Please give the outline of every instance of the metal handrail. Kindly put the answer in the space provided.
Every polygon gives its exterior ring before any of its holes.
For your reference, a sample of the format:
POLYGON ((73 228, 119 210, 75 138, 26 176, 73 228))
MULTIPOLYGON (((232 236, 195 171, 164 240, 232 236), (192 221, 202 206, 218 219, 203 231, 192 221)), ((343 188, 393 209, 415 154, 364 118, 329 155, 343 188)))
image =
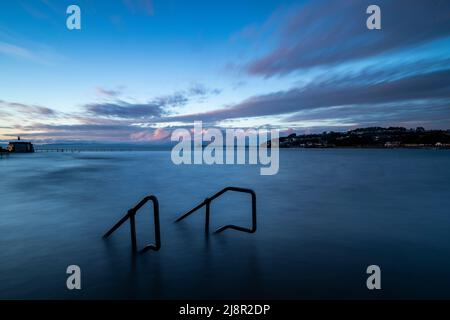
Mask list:
POLYGON ((219 233, 227 229, 232 229, 244 232, 251 233, 256 232, 257 225, 256 214, 256 194, 253 190, 245 188, 231 187, 226 187, 212 196, 212 197, 207 198, 201 203, 186 213, 177 218, 174 222, 178 222, 186 218, 190 215, 204 206, 206 206, 205 221, 205 233, 208 234, 209 232, 210 210, 210 205, 213 200, 219 197, 223 194, 228 191, 233 191, 247 193, 251 194, 252 200, 252 228, 246 228, 234 225, 227 225, 219 228, 213 233, 219 233))
POLYGON ((130 227, 132 247, 133 252, 137 251, 136 231, 135 224, 135 216, 140 208, 141 208, 149 201, 153 202, 154 219, 155 235, 155 244, 151 244, 147 245, 140 251, 141 253, 145 252, 149 250, 158 251, 161 246, 160 232, 159 209, 159 205, 158 200, 155 196, 151 195, 141 200, 135 207, 129 210, 126 215, 122 218, 109 230, 103 235, 103 238, 107 238, 123 224, 128 219, 130 219, 130 227))

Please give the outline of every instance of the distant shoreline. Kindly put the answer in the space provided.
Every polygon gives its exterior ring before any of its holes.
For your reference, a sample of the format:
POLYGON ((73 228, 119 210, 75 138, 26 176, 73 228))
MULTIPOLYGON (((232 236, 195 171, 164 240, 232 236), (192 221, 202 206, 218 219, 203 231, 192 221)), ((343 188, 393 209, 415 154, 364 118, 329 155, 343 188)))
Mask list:
MULTIPOLYGON (((401 127, 391 127, 387 128, 377 127, 355 129, 345 132, 324 132, 321 134, 298 135, 294 133, 286 137, 280 137, 279 142, 279 148, 350 148, 365 149, 369 148, 380 149, 450 149, 450 130, 426 130, 421 127, 414 129, 408 129, 401 127)), ((271 146, 272 142, 268 140, 267 145, 271 146)))
POLYGON ((388 150, 396 150, 400 149, 421 150, 450 150, 450 146, 446 147, 426 146, 416 146, 406 147, 402 146, 398 147, 394 147, 374 146, 344 146, 322 147, 281 147, 280 145, 280 149, 296 149, 294 150, 303 149, 352 149, 356 150, 361 149, 367 149, 388 150))
MULTIPOLYGON (((386 128, 378 127, 369 127, 356 129, 345 132, 335 132, 331 131, 318 134, 312 134, 298 135, 294 133, 284 137, 279 137, 279 148, 282 149, 392 149, 450 149, 450 130, 426 130, 421 127, 413 129, 408 129, 401 127, 390 127, 386 128)), ((147 144, 105 143, 91 142, 69 143, 40 144, 36 144, 35 148, 37 152, 65 152, 122 151, 126 152, 137 151, 163 151, 172 149, 174 145, 168 144, 147 144)), ((270 148, 272 143, 270 140, 259 145, 266 145, 270 148)), ((235 146, 235 148, 250 148, 247 146, 235 146)), ((4 149, 0 149, 0 151, 7 151, 4 149)))

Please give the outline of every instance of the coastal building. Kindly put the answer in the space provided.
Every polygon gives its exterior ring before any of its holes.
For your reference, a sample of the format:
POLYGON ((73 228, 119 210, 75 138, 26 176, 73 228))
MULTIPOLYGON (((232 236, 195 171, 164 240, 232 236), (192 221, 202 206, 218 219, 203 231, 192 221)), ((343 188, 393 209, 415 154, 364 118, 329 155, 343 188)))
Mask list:
POLYGON ((435 145, 436 148, 441 149, 450 149, 450 143, 445 143, 437 142, 435 145))
POLYGON ((21 141, 19 136, 17 140, 18 141, 13 141, 8 143, 7 149, 9 152, 22 153, 30 153, 34 152, 34 147, 32 143, 30 142, 21 141))
POLYGON ((399 141, 389 141, 384 144, 385 149, 386 148, 396 148, 401 147, 401 142, 399 141))

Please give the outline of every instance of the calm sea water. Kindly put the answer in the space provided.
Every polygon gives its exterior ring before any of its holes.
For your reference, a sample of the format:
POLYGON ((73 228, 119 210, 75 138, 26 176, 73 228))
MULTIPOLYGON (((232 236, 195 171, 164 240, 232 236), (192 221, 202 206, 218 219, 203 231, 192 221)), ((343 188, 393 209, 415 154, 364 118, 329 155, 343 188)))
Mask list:
MULTIPOLYGON (((330 150, 282 150, 280 156, 280 172, 274 176, 260 176, 258 166, 176 166, 171 163, 169 151, 133 152, 37 153, 29 155, 13 155, 0 161, 0 298, 131 298, 450 298, 450 152, 443 150, 330 150), (204 210, 177 224, 172 222, 175 218, 218 190, 229 185, 253 188, 257 192, 258 230, 254 235, 230 230, 206 238, 203 232, 204 210), (105 241, 101 235, 143 197, 152 193, 160 199, 162 246, 160 252, 150 252, 136 257, 131 254, 128 223, 105 241), (72 264, 80 265, 82 272, 82 291, 66 290, 66 267, 72 264), (382 290, 374 292, 366 289, 366 266, 378 264, 382 271, 382 290)), ((250 225, 250 201, 246 194, 230 193, 213 202, 211 217, 212 228, 228 223, 250 225)), ((137 217, 138 244, 142 246, 153 239, 151 208, 146 206, 137 217)))

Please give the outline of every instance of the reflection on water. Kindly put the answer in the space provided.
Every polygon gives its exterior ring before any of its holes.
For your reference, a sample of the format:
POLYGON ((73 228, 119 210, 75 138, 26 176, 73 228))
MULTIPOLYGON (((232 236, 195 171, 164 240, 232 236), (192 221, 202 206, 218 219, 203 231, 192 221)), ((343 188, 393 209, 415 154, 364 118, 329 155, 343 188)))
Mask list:
MULTIPOLYGON (((171 163, 169 151, 133 152, 38 153, 30 155, 13 155, 0 161, 0 298, 345 298, 385 298, 450 297, 450 196, 450 152, 429 150, 332 150, 282 150, 280 156, 280 172, 274 176, 260 176, 257 166, 176 166, 171 163), (228 230, 221 234, 204 237, 204 208, 176 225, 173 220, 208 196, 228 185, 252 188, 257 192, 258 230, 255 235, 228 230), (105 241, 100 236, 143 196, 154 193, 160 201, 162 249, 136 257, 131 254, 129 228, 125 225, 105 241), (371 264, 381 265, 383 290, 371 293, 365 288, 366 267, 371 264), (76 264, 82 268, 82 290, 76 292, 65 289, 66 266, 76 264)), ((228 193, 211 203, 211 230, 225 224, 251 225, 251 204, 247 194, 228 193)), ((138 243, 140 247, 153 240, 152 212, 149 203, 137 216, 138 243)))

